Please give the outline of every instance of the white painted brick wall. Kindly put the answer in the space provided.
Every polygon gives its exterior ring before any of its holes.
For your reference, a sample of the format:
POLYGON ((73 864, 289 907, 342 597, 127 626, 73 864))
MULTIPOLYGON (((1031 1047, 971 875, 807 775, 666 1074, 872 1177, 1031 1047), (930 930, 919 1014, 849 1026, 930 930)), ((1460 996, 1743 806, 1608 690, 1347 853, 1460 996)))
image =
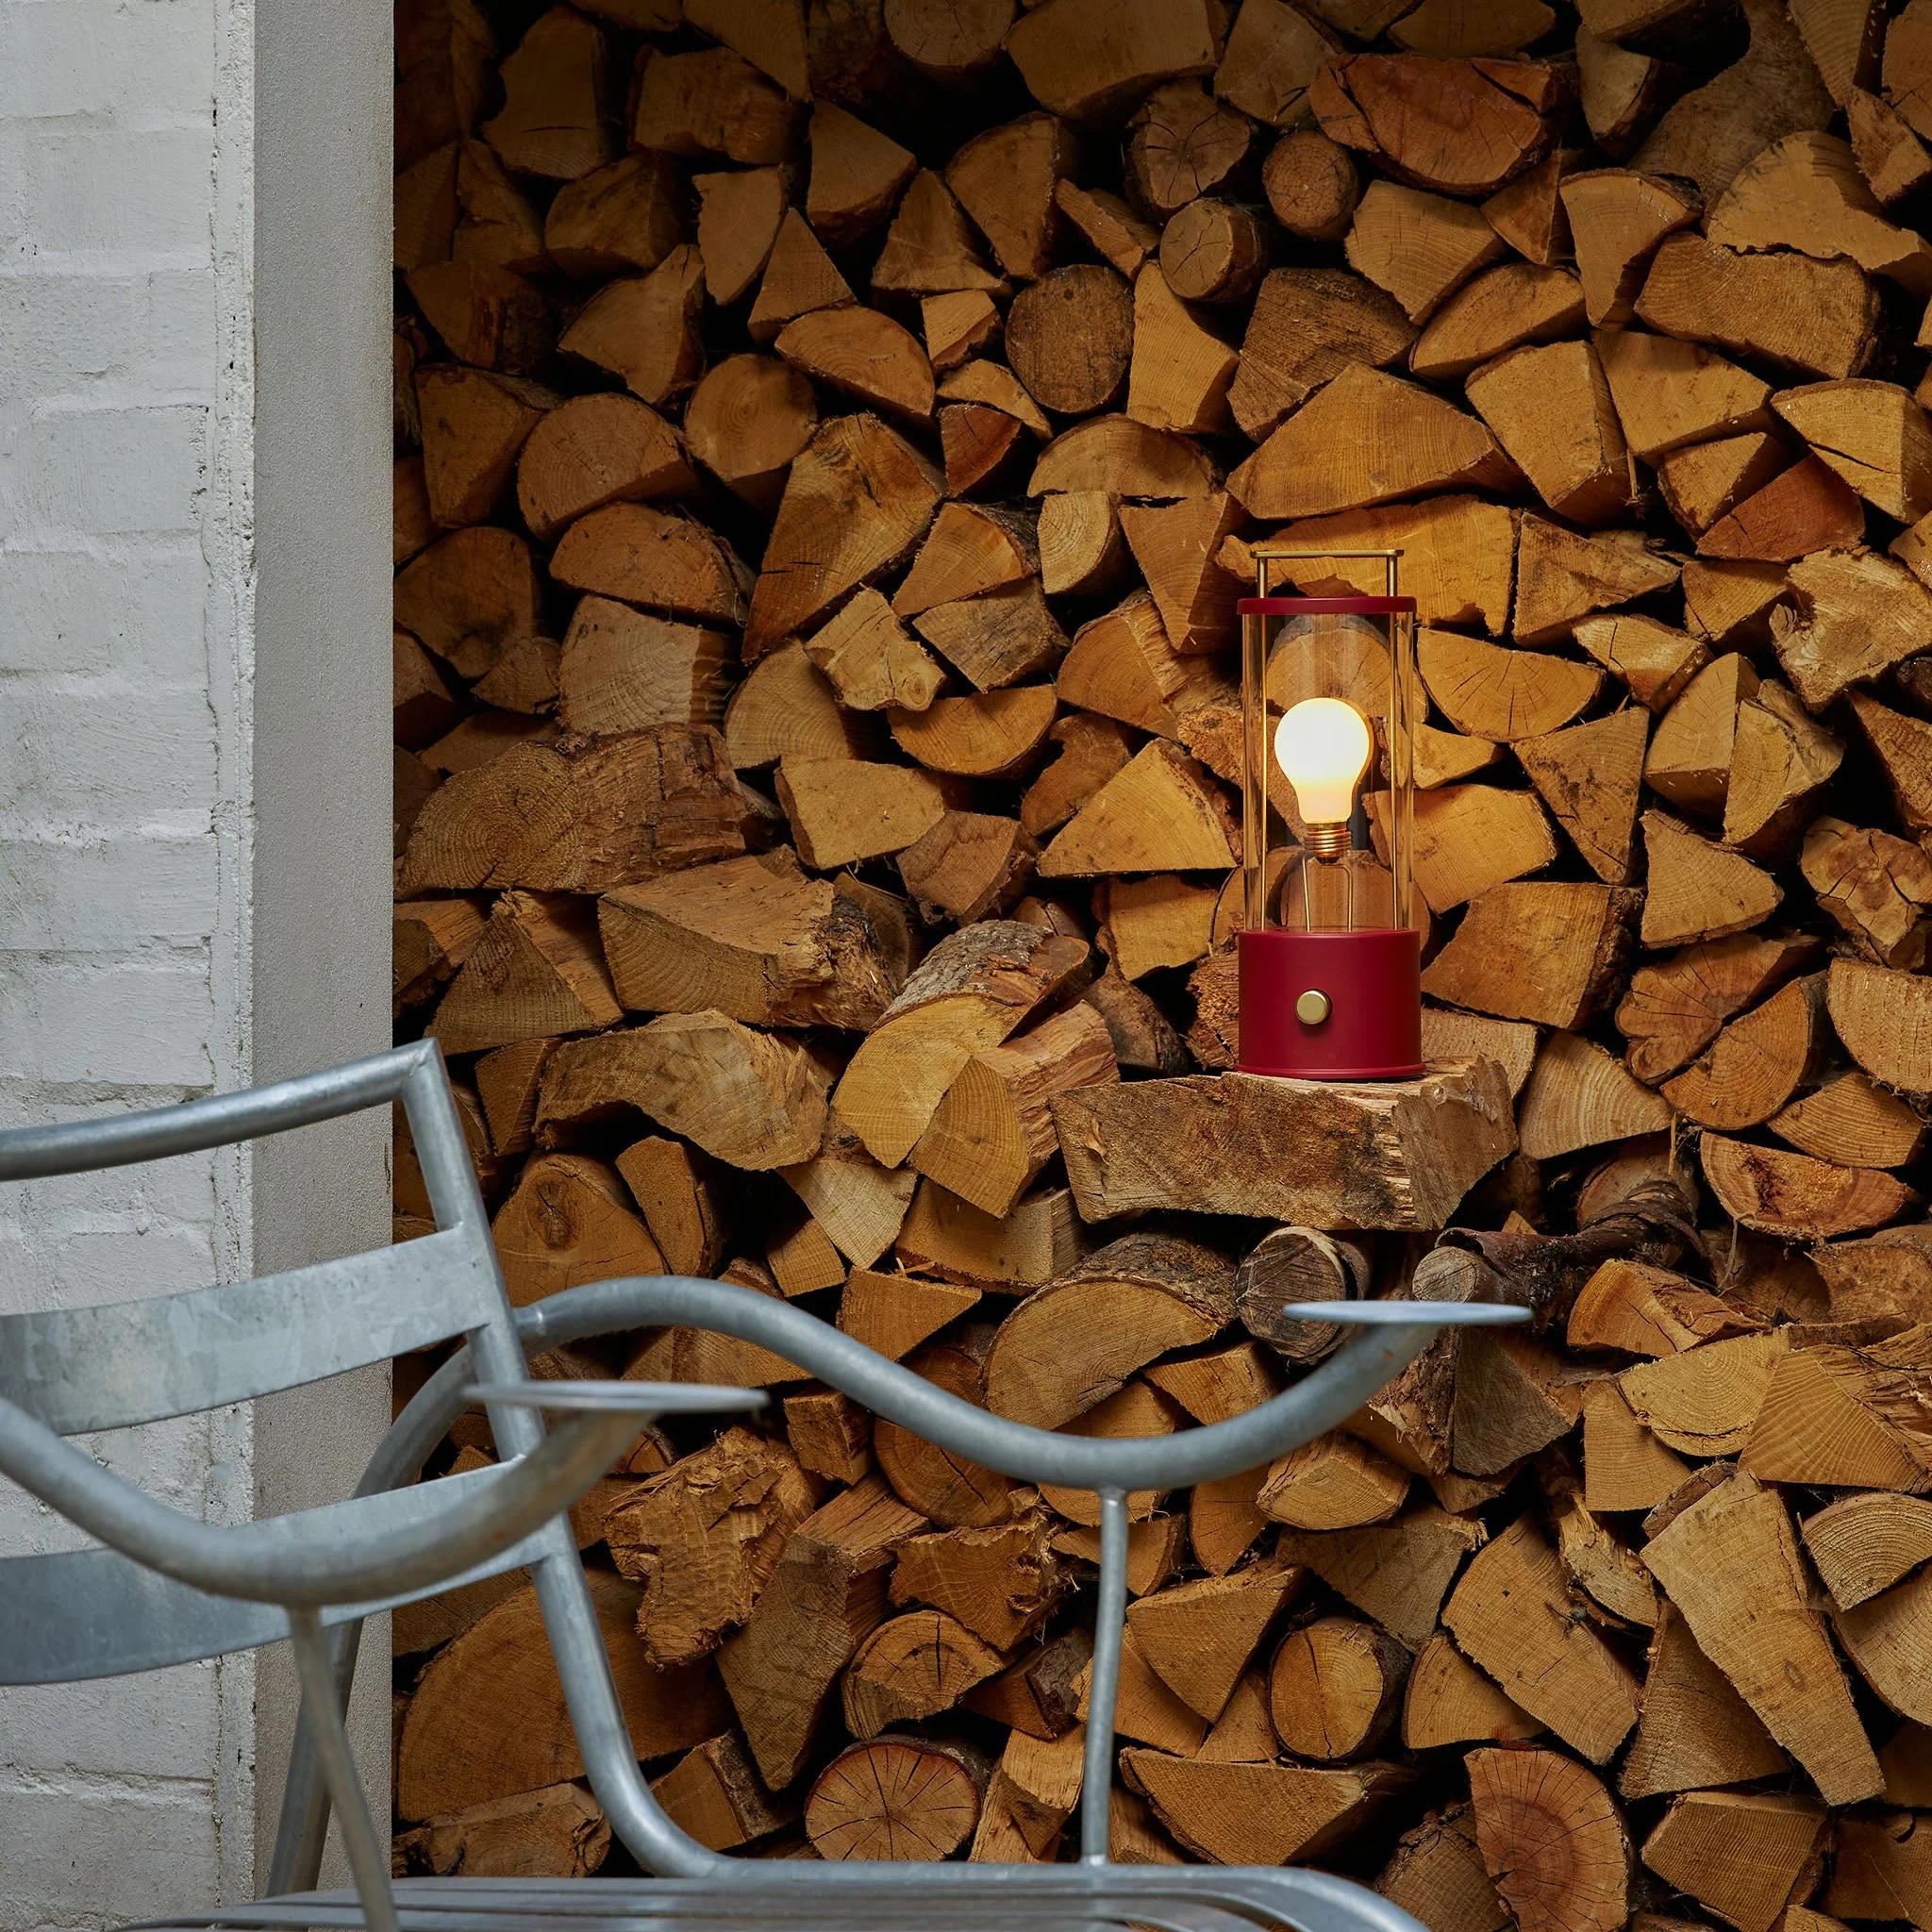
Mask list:
MULTIPOLYGON (((246 1079, 248 891, 249 387, 248 300, 252 11, 243 0, 0 0, 0 1124, 163 1103, 246 1079)), ((96 1927, 245 1891, 254 1876, 251 1657, 85 1687, 0 1691, 0 1929, 96 1927)), ((245 1271, 249 1244, 246 1165, 226 1157, 0 1191, 0 1310, 163 1292, 245 1271)), ((239 1412, 101 1438, 89 1446, 158 1496, 217 1521, 247 1512, 252 1433, 239 1412)), ((70 1545, 66 1527, 0 1483, 0 1554, 70 1545)))

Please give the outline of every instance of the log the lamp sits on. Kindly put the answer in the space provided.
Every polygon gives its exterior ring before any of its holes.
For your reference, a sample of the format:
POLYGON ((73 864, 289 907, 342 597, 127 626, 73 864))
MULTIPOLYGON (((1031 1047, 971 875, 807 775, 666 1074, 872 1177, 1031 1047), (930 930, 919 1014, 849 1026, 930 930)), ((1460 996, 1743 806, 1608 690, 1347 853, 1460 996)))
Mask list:
POLYGON ((1420 934, 1411 920, 1412 736, 1418 701, 1413 658, 1413 599, 1397 595, 1397 552, 1335 553, 1336 558, 1372 556, 1387 564, 1384 595, 1301 596, 1274 594, 1274 582, 1295 580, 1317 554, 1265 545, 1257 550, 1259 595, 1241 601, 1245 922, 1239 938, 1240 1069, 1251 1074, 1348 1080, 1413 1078, 1421 1074, 1420 934))

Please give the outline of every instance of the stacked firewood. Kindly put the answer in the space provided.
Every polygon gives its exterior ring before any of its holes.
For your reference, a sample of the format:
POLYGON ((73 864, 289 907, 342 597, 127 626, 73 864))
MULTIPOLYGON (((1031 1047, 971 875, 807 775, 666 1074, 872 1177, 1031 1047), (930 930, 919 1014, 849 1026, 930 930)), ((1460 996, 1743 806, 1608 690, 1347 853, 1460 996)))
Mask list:
MULTIPOLYGON (((397 1024, 449 1055, 514 1298, 625 1274, 713 1274, 797 1303, 956 1394, 1040 1426, 1144 1435, 1237 1414, 1321 1361, 1340 1331, 1281 1316, 1291 1300, 1428 1292, 1527 1302, 1535 1329, 1440 1343, 1345 1430, 1241 1478, 1136 1499, 1115 1823, 1119 1857, 1327 1863, 1368 1876, 1441 1932, 1931 1921, 1932 1426, 1932 1226, 1917 1222, 1932 1067, 1932 0, 401 0, 397 36, 395 615, 397 1024), (1416 820, 1432 1073, 1421 1088, 1299 1097, 1233 1074, 1238 599, 1258 542, 1403 549, 1427 702, 1416 820)), ((635 1746, 670 1811, 707 1844, 781 1856, 1055 1858, 1078 1796, 1095 1537, 1092 1500, 964 1466, 748 1344, 674 1328, 547 1358, 544 1369, 766 1387, 763 1418, 649 1433, 576 1515, 635 1746)), ((409 1869, 584 1872, 622 1860, 582 1774, 528 1587, 514 1575, 400 1614, 399 1857, 409 1869)), ((1366 563, 1311 566, 1303 589, 1370 588, 1366 563)), ((398 1234, 428 1213, 402 1144, 398 1234)), ((436 1466, 495 1454, 475 1416, 436 1466)))

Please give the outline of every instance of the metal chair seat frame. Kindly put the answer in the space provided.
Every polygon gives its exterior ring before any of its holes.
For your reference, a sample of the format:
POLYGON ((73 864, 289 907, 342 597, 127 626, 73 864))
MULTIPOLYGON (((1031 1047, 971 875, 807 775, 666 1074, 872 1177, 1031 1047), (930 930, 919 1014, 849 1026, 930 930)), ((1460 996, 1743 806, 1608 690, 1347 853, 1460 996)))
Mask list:
POLYGON ((314 1074, 158 1111, 0 1134, 0 1181, 79 1172, 198 1151, 400 1101, 408 1121, 439 1231, 400 1246, 249 1281, 117 1306, 0 1316, 0 1470, 99 1540, 97 1549, 0 1561, 0 1683, 68 1681, 158 1667, 289 1638, 304 1696, 266 1900, 154 1922, 175 1927, 366 1926, 375 1932, 482 1932, 627 1924, 641 1932, 736 1932, 742 1926, 899 1928, 917 1914, 946 1932, 1139 1924, 1187 1932, 1287 1925, 1307 1932, 1419 1932, 1409 1916, 1355 1882, 1307 1870, 1113 1864, 1108 1856, 1114 1710, 1126 1598, 1127 1493, 1169 1490, 1257 1467, 1340 1424, 1446 1326, 1523 1320, 1524 1310, 1456 1303, 1323 1304, 1306 1313, 1356 1325, 1355 1337, 1300 1382, 1241 1417, 1161 1438, 1102 1440, 1055 1434, 1006 1421, 950 1395, 802 1310, 745 1289, 674 1275, 597 1282, 511 1310, 439 1050, 428 1041, 314 1074), (597 1336, 667 1324, 707 1328, 758 1344, 954 1454, 1023 1480, 1091 1489, 1099 1499, 1100 1553, 1078 1864, 850 1863, 727 1857, 691 1840, 658 1807, 632 1750, 566 1511, 654 1414, 758 1407, 752 1391, 618 1383, 530 1383, 525 1356, 597 1336), (391 1880, 358 1780, 341 1719, 362 1620, 376 1611, 511 1568, 529 1569, 591 1790, 649 1880, 391 1880), (349 1501, 253 1524, 208 1526, 151 1501, 61 1439, 225 1406, 459 1338, 462 1343, 402 1411, 349 1501), (481 1402, 504 1460, 488 1470, 421 1484, 422 1468, 458 1414, 481 1402), (355 1892, 314 1890, 332 1808, 348 1852, 355 1892))

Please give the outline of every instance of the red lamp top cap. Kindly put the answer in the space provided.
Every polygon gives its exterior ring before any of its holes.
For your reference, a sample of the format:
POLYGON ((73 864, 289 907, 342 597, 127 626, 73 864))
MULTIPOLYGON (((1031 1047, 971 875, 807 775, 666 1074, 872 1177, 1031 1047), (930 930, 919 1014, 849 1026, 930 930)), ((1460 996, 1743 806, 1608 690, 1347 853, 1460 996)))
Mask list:
POLYGON ((1330 597, 1273 596, 1243 598, 1237 603, 1238 615, 1291 616, 1332 614, 1414 614, 1416 608, 1415 599, 1407 596, 1362 596, 1330 597))

